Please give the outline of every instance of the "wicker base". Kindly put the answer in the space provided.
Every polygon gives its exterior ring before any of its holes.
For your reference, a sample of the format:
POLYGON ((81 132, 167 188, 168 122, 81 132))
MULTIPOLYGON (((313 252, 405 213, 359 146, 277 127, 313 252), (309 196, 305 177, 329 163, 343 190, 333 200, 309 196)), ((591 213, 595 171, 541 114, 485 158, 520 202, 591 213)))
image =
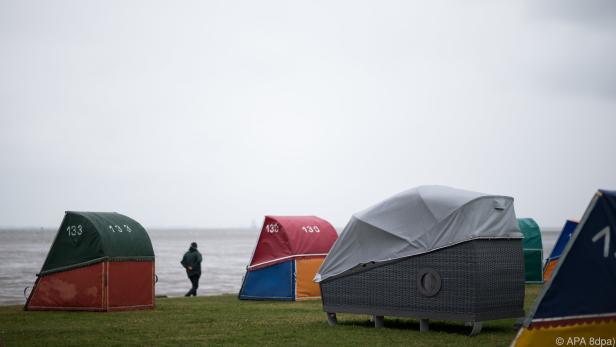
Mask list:
POLYGON ((352 313, 385 316, 413 317, 421 319, 458 320, 474 322, 523 316, 524 286, 524 258, 520 239, 480 239, 463 243, 429 253, 378 264, 368 264, 357 267, 337 276, 325 280, 320 283, 324 311, 331 313, 352 313), (425 283, 419 278, 427 274, 431 278, 425 283))

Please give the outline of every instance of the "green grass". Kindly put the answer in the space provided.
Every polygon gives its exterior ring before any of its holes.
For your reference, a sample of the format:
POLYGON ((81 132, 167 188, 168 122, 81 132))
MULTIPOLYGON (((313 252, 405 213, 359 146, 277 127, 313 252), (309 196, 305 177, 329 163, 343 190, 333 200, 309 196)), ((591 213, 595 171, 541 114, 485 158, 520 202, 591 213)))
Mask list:
MULTIPOLYGON (((158 299, 155 310, 105 313, 87 312, 24 312, 21 306, 0 306, 0 345, 13 346, 126 346, 235 345, 263 346, 268 345, 319 346, 361 346, 365 345, 380 346, 404 345, 423 346, 508 346, 514 337, 513 320, 486 321, 480 336, 468 337, 469 327, 465 327, 459 322, 430 322, 430 332, 420 334, 418 320, 386 318, 384 329, 373 329, 367 315, 339 314, 338 318, 339 324, 335 327, 328 326, 319 301, 279 302, 240 301, 233 295, 207 297, 158 299)), ((526 306, 527 311, 541 287, 537 285, 529 285, 526 290, 526 306)))

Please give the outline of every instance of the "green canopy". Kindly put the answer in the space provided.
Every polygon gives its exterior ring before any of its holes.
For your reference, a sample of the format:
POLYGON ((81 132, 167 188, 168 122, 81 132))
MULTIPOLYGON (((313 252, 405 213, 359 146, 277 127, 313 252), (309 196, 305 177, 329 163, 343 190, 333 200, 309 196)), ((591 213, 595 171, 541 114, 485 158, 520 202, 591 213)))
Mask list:
POLYGON ((520 230, 524 236, 523 242, 523 246, 525 262, 525 279, 527 283, 543 283, 543 271, 542 267, 543 255, 543 249, 540 229, 537 223, 532 218, 522 218, 518 220, 518 225, 520 230))
POLYGON ((154 253, 150 239, 145 229, 136 221, 126 216, 117 213, 101 212, 77 212, 67 211, 39 275, 71 269, 106 260, 154 260, 154 253))

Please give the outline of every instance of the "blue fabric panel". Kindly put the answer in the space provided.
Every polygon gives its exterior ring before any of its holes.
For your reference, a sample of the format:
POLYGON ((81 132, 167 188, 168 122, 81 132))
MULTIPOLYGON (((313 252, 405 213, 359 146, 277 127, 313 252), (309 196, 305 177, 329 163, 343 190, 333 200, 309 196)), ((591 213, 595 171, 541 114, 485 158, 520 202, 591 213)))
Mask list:
POLYGON ((566 245, 569 241, 574 231, 578 224, 578 223, 573 221, 567 220, 551 253, 548 260, 551 260, 560 257, 566 245))
POLYGON ((545 318, 612 313, 616 312, 616 192, 602 191, 602 195, 597 198, 596 203, 578 234, 573 236, 575 240, 568 252, 561 257, 558 271, 553 278, 549 287, 538 307, 533 318, 545 318))
POLYGON ((295 300, 294 265, 294 260, 289 261, 246 273, 239 297, 240 299, 267 300, 295 300))

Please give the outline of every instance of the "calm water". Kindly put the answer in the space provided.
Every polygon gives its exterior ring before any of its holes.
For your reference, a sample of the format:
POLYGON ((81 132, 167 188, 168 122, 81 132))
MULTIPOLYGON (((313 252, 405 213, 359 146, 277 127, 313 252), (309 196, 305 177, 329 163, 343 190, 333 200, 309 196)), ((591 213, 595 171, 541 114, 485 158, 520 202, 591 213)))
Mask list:
MULTIPOLYGON (((255 245, 258 231, 246 229, 224 229, 220 230, 204 229, 178 230, 149 230, 148 232, 153 243, 156 257, 156 272, 159 278, 156 288, 156 295, 180 296, 184 294, 190 286, 184 270, 179 262, 191 241, 196 241, 205 258, 202 266, 203 274, 201 278, 199 295, 211 295, 225 293, 238 293, 245 270, 255 245)), ((56 230, 0 230, 0 304, 25 304, 24 288, 32 285, 36 278, 36 274, 40 269, 55 235, 56 230)), ((551 229, 543 231, 544 258, 548 256, 558 236, 558 231, 551 229)))

